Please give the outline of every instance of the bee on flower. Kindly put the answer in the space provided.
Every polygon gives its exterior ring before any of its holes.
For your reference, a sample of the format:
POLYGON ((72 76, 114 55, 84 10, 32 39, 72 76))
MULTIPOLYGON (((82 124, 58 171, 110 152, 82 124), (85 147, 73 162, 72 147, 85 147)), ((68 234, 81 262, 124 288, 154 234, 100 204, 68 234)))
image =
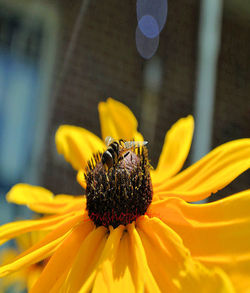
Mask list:
POLYGON ((10 262, 0 267, 0 277, 5 277, 22 269, 50 257, 41 274, 30 290, 31 293, 58 292, 177 292, 249 292, 250 258, 250 219, 249 215, 250 197, 249 189, 215 202, 196 205, 191 203, 204 199, 227 185, 250 167, 250 139, 242 139, 229 142, 216 148, 193 165, 181 171, 190 149, 194 127, 193 117, 189 116, 176 122, 167 133, 157 167, 154 171, 150 165, 145 141, 141 133, 137 132, 137 121, 131 111, 124 105, 110 98, 105 102, 101 102, 98 109, 100 117, 102 140, 87 130, 80 127, 64 125, 59 128, 56 134, 56 144, 58 150, 77 172, 77 179, 83 188, 83 195, 77 197, 62 194, 56 195, 42 187, 19 184, 13 187, 7 195, 7 200, 12 203, 27 205, 31 210, 45 215, 40 219, 19 221, 0 226, 0 243, 30 232, 50 230, 49 233, 10 262), (126 142, 139 142, 126 151, 126 142), (112 142, 105 144, 105 137, 113 137, 112 142))
POLYGON ((103 152, 101 160, 102 160, 102 163, 106 170, 108 170, 112 167, 116 166, 118 162, 122 160, 128 155, 130 150, 133 149, 139 148, 143 146, 147 145, 147 141, 140 142, 130 141, 125 141, 121 138, 118 142, 110 136, 105 137, 105 143, 108 147, 106 151, 104 152, 103 152))

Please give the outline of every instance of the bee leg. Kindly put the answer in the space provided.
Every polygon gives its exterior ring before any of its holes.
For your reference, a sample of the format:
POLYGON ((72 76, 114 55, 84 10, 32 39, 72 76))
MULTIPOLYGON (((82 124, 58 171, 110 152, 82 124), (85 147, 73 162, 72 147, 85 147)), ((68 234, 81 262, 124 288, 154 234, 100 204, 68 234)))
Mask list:
POLYGON ((121 139, 119 139, 119 144, 125 146, 125 140, 121 139))
POLYGON ((120 156, 117 161, 118 162, 119 162, 125 157, 121 156, 120 156))

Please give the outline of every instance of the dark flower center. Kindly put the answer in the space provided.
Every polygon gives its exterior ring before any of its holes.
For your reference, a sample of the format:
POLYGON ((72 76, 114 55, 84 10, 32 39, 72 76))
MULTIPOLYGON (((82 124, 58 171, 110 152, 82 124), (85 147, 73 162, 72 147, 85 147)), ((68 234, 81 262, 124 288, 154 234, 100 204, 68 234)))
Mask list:
POLYGON ((87 208, 90 219, 94 222, 96 226, 107 226, 112 225, 114 228, 119 226, 120 224, 125 225, 130 223, 140 216, 145 214, 146 211, 152 200, 152 184, 149 170, 150 166, 148 160, 147 150, 144 146, 135 150, 131 150, 123 156, 119 162, 108 170, 105 169, 101 161, 102 154, 96 154, 88 164, 86 171, 85 177, 87 184, 86 190, 87 204, 87 208))

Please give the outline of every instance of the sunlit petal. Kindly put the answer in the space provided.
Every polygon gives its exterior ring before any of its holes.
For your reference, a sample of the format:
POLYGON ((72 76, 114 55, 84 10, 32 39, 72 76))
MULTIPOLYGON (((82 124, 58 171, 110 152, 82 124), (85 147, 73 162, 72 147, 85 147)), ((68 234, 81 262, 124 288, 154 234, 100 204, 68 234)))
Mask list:
POLYGON ((194 201, 201 200, 205 198, 226 186, 238 176, 250 167, 250 139, 242 139, 226 143, 213 150, 199 161, 177 175, 167 180, 161 184, 154 186, 154 192, 163 199, 166 196, 177 196, 187 201, 194 201))
MULTIPOLYGON (((75 215, 63 221, 58 225, 56 229, 52 231, 48 234, 40 241, 27 250, 22 253, 13 261, 9 264, 0 267, 0 277, 6 275, 24 267, 37 262, 49 256, 53 253, 55 248, 60 244, 67 235, 72 227, 73 227, 82 220, 82 214, 80 218, 79 215, 75 215)), ((94 228, 92 222, 86 222, 86 227, 94 228)), ((40 219, 36 221, 41 221, 40 219)))
POLYGON ((88 224, 82 223, 75 228, 67 237, 58 248, 50 259, 48 263, 37 281, 30 292, 39 293, 49 292, 54 285, 64 272, 68 272, 73 262, 75 257, 78 252, 82 242, 90 232, 92 227, 88 224))
POLYGON ((123 104, 109 97, 106 102, 99 103, 98 107, 101 127, 102 137, 104 141, 107 136, 110 136, 116 139, 132 140, 133 139, 136 141, 143 141, 143 137, 137 130, 138 125, 137 121, 135 117, 129 108, 123 104))
POLYGON ((0 242, 1 244, 24 233, 34 231, 41 230, 46 231, 50 231, 57 228, 59 226, 64 223, 76 223, 83 219, 84 219, 83 212, 74 213, 70 213, 65 215, 45 217, 40 219, 34 220, 28 220, 12 222, 1 226, 0 233, 0 242))
MULTIPOLYGON (((185 245, 190 251, 192 256, 196 259, 209 266, 216 265, 224 269, 226 273, 230 276, 236 288, 243 286, 242 282, 238 284, 237 280, 242 279, 243 282, 247 282, 250 269, 250 253, 249 249, 250 245, 250 215, 249 211, 250 201, 250 190, 247 190, 218 201, 212 203, 202 204, 191 204, 187 203, 183 200, 176 198, 171 198, 153 203, 149 209, 148 213, 151 217, 156 216, 163 221, 180 235, 185 245)), ((250 283, 247 283, 245 288, 250 289, 250 283)), ((240 291, 238 288, 237 292, 247 292, 245 291, 240 291)))
POLYGON ((194 121, 192 116, 188 116, 179 120, 175 123, 167 133, 165 139, 163 147, 156 170, 152 172, 152 179, 154 183, 165 180, 173 176, 178 173, 181 169, 188 155, 191 145, 194 127, 194 121))
POLYGON ((129 237, 127 232, 125 232, 120 240, 120 242, 119 247, 117 251, 115 260, 112 264, 113 277, 112 284, 112 288, 114 292, 125 292, 123 293, 129 292, 133 293, 133 292, 137 293, 139 288, 136 288, 136 281, 134 276, 136 275, 136 271, 134 269, 133 260, 131 259, 131 255, 130 253, 131 249, 129 241, 129 237))
POLYGON ((27 205, 30 209, 38 213, 42 213, 44 214, 49 213, 53 214, 62 213, 67 213, 72 211, 76 211, 81 209, 84 210, 85 208, 85 204, 86 198, 78 196, 60 195, 54 196, 53 193, 46 189, 38 186, 34 186, 26 184, 18 184, 11 188, 7 195, 6 199, 10 202, 17 204, 27 205))
POLYGON ((104 247, 106 242, 107 229, 103 227, 99 227, 91 232, 82 243, 78 253, 71 267, 71 269, 63 287, 62 292, 72 293, 79 292, 80 288, 85 285, 84 292, 89 292, 93 282, 94 281, 96 266, 99 260, 104 247))
POLYGON ((135 270, 135 278, 138 290, 137 292, 143 292, 145 286, 146 291, 151 292, 161 292, 156 280, 153 275, 148 265, 147 257, 144 248, 142 241, 139 235, 134 223, 127 225, 127 227, 130 241, 131 257, 134 263, 133 265, 135 270))
POLYGON ((111 228, 109 237, 108 238, 99 262, 96 269, 96 274, 95 279, 92 290, 93 293, 96 293, 101 291, 106 292, 113 292, 117 289, 116 282, 114 282, 113 267, 113 262, 115 261, 120 243, 121 238, 124 230, 124 226, 120 226, 114 230, 111 228))
POLYGON ((59 127, 56 133, 56 143, 57 149, 59 153, 64 155, 65 160, 72 164, 74 169, 79 170, 83 168, 87 165, 88 160, 90 160, 93 154, 104 150, 105 146, 101 139, 92 133, 87 130, 83 128, 74 126, 67 125, 63 125, 59 127))
POLYGON ((16 271, 24 268, 30 265, 38 262, 46 258, 52 254, 54 250, 58 245, 67 235, 68 234, 66 234, 50 242, 39 249, 32 252, 22 257, 20 256, 14 261, 13 261, 9 264, 0 267, 0 277, 3 277, 16 271))
POLYGON ((149 219, 145 216, 143 219, 139 219, 137 223, 138 227, 137 229, 142 240, 142 244, 145 250, 149 266, 155 279, 160 287, 161 292, 235 292, 227 276, 220 269, 208 269, 197 261, 192 258, 188 250, 184 246, 180 237, 166 225, 156 218, 149 219))

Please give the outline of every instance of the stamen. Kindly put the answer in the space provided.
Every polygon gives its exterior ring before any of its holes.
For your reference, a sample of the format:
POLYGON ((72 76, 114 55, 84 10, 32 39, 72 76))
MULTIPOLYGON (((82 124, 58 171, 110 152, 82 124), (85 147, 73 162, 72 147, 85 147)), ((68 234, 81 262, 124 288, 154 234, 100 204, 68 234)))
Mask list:
POLYGON ((129 151, 120 159, 116 165, 106 170, 101 161, 102 154, 100 153, 96 154, 88 165, 85 176, 87 184, 86 190, 87 204, 87 208, 90 219, 94 222, 96 226, 107 226, 111 225, 115 228, 121 224, 126 225, 132 222, 145 213, 152 200, 152 186, 149 169, 150 165, 148 159, 147 151, 146 147, 141 147, 129 151))

